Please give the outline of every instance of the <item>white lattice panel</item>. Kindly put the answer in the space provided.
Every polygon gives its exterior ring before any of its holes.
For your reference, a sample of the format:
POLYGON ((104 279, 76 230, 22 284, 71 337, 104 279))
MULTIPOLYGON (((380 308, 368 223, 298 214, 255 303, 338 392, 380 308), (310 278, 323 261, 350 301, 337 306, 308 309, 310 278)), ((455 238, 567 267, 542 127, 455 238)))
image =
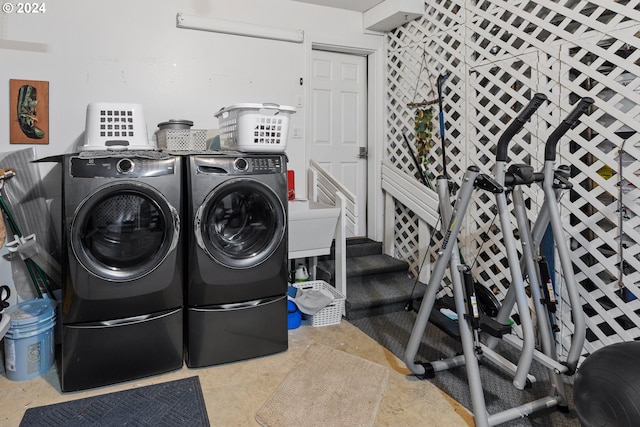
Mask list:
MULTIPOLYGON (((467 157, 474 160, 483 173, 492 174, 495 163, 495 151, 497 142, 503 132, 517 114, 533 96, 539 76, 536 69, 537 54, 528 54, 511 59, 507 59, 473 68, 468 81, 468 92, 473 93, 467 109, 467 117, 472 118, 468 125, 470 142, 466 153, 476 153, 467 157)), ((481 272, 491 271, 493 273, 481 281, 488 287, 497 286, 503 295, 512 279, 508 268, 495 268, 504 265, 504 256, 505 250, 502 243, 502 231, 499 226, 494 195, 490 193, 477 192, 468 216, 471 223, 463 247, 474 252, 466 254, 466 258, 476 260, 476 271, 481 272), (482 257, 478 256, 479 245, 484 245, 482 257)), ((508 164, 532 164, 538 171, 542 163, 537 160, 542 152, 537 135, 540 128, 539 115, 535 115, 513 139, 509 145, 508 164)), ((524 187, 525 197, 532 201, 531 209, 535 214, 539 208, 539 192, 534 188, 524 187)), ((511 222, 515 224, 514 216, 511 222)))
MULTIPOLYGON (((558 146, 558 164, 571 165, 573 189, 561 198, 562 213, 588 324, 586 351, 590 352, 609 343, 640 338, 640 295, 640 131, 640 19, 640 0, 593 2, 581 0, 475 0, 438 0, 426 2, 425 16, 388 34, 387 88, 388 94, 388 158, 404 171, 417 174, 402 135, 413 141, 415 107, 410 104, 437 100, 436 77, 449 72, 443 108, 446 121, 447 172, 457 184, 470 163, 477 164, 484 173, 491 173, 495 158, 495 144, 502 130, 537 91, 545 94, 549 100, 510 144, 509 163, 529 163, 537 169, 542 166, 544 141, 582 96, 596 99, 595 107, 581 118, 581 124, 567 133, 558 146)), ((502 236, 491 195, 477 194, 461 236, 464 257, 474 264, 474 278, 497 287, 502 295, 510 280, 501 240, 502 236)), ((414 216, 399 206, 396 210, 404 222, 396 231, 397 255, 408 259, 415 273, 419 267, 414 252, 418 245, 411 233, 417 230, 414 216)), ((437 134, 428 155, 428 176, 433 179, 442 172, 442 148, 437 134)), ((561 342, 565 348, 573 328, 567 302, 563 300, 561 342)), ((543 198, 539 189, 531 188, 524 193, 531 203, 531 216, 533 220, 543 198)), ((562 276, 555 277, 559 293, 566 297, 562 276)), ((438 110, 438 104, 430 104, 437 118, 438 110)))

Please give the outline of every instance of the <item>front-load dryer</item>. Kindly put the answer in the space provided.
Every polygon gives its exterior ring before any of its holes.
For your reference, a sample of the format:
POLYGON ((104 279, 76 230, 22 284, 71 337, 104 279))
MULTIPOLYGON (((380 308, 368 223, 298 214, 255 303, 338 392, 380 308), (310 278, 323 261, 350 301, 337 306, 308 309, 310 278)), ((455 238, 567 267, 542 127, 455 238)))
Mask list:
POLYGON ((251 154, 231 152, 187 156, 186 185, 187 200, 185 212, 187 249, 186 274, 186 361, 188 367, 200 367, 252 358, 284 351, 288 348, 286 294, 288 282, 286 156, 278 154, 251 154))
POLYGON ((182 159, 151 151, 122 153, 94 152, 63 156, 63 238, 66 255, 62 309, 61 390, 75 391, 134 379, 180 368, 183 363, 183 273, 184 251, 181 222, 182 195, 181 191, 182 159))

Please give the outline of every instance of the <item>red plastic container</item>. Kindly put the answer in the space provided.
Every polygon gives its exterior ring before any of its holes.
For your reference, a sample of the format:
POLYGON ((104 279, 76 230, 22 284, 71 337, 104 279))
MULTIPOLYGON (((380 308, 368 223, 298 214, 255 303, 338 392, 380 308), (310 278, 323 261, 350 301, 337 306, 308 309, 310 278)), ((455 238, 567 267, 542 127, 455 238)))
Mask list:
POLYGON ((294 200, 295 198, 295 175, 293 170, 288 170, 287 173, 288 195, 288 200, 294 200))

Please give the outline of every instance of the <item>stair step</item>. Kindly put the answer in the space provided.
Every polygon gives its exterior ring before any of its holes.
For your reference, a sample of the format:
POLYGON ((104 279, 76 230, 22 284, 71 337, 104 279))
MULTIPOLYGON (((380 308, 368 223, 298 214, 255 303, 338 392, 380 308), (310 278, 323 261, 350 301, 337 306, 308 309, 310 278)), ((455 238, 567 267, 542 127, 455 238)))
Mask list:
MULTIPOLYGON (((382 242, 377 242, 367 238, 349 238, 346 242, 346 258, 370 255, 381 254, 382 252, 382 242)), ((335 241, 333 241, 330 251, 330 254, 318 259, 320 260, 331 260, 335 259, 335 241)))
POLYGON ((352 277, 348 281, 345 308, 347 319, 355 319, 402 310, 410 300, 411 296, 415 297, 422 296, 426 289, 426 285, 416 281, 406 272, 394 272, 356 277, 352 277))
MULTIPOLYGON (((371 255, 346 258, 346 277, 350 279, 356 277, 380 274, 385 273, 402 272, 407 271, 409 266, 406 261, 399 260, 384 254, 379 254, 375 255, 371 255)), ((318 261, 318 266, 323 270, 329 273, 331 278, 335 278, 335 262, 331 260, 318 261)))
MULTIPOLYGON (((402 261, 382 253, 382 243, 366 238, 348 238, 346 244, 346 260, 347 294, 345 304, 346 318, 351 320, 402 310, 406 308, 409 301, 424 294, 427 285, 417 282, 408 273, 409 265, 406 261, 402 261)), ((317 280, 324 280, 335 286, 335 241, 329 255, 318 258, 317 280)))

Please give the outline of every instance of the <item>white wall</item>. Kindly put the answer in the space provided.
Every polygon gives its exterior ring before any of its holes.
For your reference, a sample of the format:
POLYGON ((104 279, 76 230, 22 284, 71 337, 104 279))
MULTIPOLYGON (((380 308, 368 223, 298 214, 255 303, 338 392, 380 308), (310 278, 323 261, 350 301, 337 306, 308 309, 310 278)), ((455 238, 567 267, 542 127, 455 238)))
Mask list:
MULTIPOLYGON (((384 44, 382 35, 363 34, 361 13, 284 0, 196 0, 190 1, 168 0, 111 0, 107 2, 66 0, 46 3, 47 12, 37 15, 0 14, 0 83, 0 119, 0 148, 0 152, 17 150, 26 146, 9 144, 9 94, 9 79, 42 80, 50 82, 50 144, 36 146, 38 157, 76 151, 82 143, 87 105, 92 102, 127 102, 143 104, 149 136, 154 132, 158 123, 171 119, 190 119, 197 129, 218 129, 218 121, 213 114, 222 107, 244 102, 273 102, 297 107, 298 111, 291 119, 291 137, 294 128, 304 136, 306 127, 306 87, 300 85, 300 78, 307 80, 311 43, 378 49, 384 44), (176 16, 179 12, 228 20, 305 30, 305 42, 300 44, 243 37, 176 28, 176 16)), ((307 160, 303 137, 290 138, 287 153, 290 159, 289 167, 297 171, 297 188, 303 188, 307 160)), ((51 176, 47 192, 55 192, 57 177, 51 176)), ((45 167, 42 175, 57 173, 45 167)))
MULTIPOLYGON (((218 121, 214 115, 220 108, 238 103, 270 102, 294 106, 299 110, 292 117, 288 148, 289 168, 296 170, 296 190, 302 196, 306 187, 307 152, 305 147, 306 123, 306 86, 300 86, 300 78, 308 81, 311 47, 315 44, 360 48, 381 51, 384 41, 382 35, 362 33, 362 13, 318 6, 286 0, 118 0, 102 1, 60 0, 46 3, 47 12, 37 15, 0 14, 0 153, 22 149, 28 146, 9 144, 9 108, 9 79, 49 81, 49 145, 35 145, 38 158, 77 151, 82 144, 87 104, 94 102, 137 103, 143 105, 149 136, 155 132, 158 123, 171 119, 190 119, 196 129, 218 129, 218 121), (306 42, 298 44, 176 28, 176 16, 178 12, 227 20, 304 30, 306 42), (292 138, 293 128, 303 136, 292 138)), ((54 224, 58 223, 61 167, 46 163, 41 168, 45 191, 51 202, 54 224)), ((0 283, 7 283, 6 273, 0 268, 0 283)))

